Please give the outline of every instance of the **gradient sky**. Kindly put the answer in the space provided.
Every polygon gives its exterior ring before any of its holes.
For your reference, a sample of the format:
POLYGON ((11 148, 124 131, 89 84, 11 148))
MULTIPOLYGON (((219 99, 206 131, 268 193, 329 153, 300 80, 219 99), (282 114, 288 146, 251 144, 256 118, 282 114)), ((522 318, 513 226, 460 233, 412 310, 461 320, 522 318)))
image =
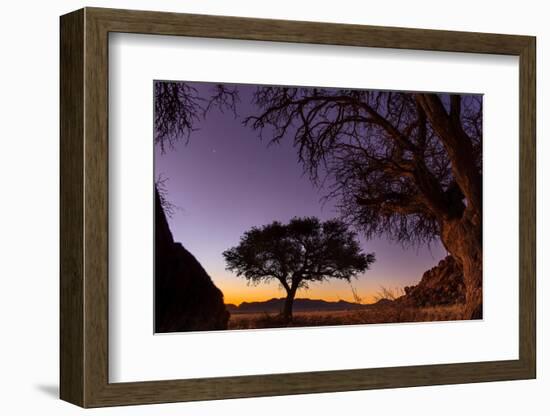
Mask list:
MULTIPOLYGON (((269 146, 260 140, 256 131, 242 125, 242 118, 214 109, 209 112, 205 120, 198 123, 187 144, 183 139, 164 153, 155 147, 155 176, 167 178, 165 184, 168 200, 177 207, 168 221, 175 240, 182 243, 198 260, 224 294, 226 303, 238 304, 244 301, 260 301, 285 296, 285 292, 276 281, 258 286, 248 285, 245 279, 225 270, 223 251, 238 244, 243 233, 252 227, 270 223, 275 220, 285 223, 295 216, 316 216, 323 220, 339 216, 332 202, 322 205, 323 190, 314 188, 308 177, 304 176, 290 137, 278 144, 269 146)), ((361 237, 361 246, 365 252, 375 252, 376 260, 371 269, 351 282, 364 302, 371 302, 381 286, 393 288, 417 283, 424 272, 438 263, 447 254, 439 242, 426 247, 404 249, 401 245, 382 238, 367 241, 361 237)), ((354 301, 350 284, 344 281, 332 280, 312 285, 308 290, 299 290, 296 296, 335 301, 340 299, 354 301)), ((241 101, 238 105, 238 115, 257 114, 251 99, 255 86, 241 85, 239 91, 241 101)), ((211 83, 188 83, 207 97, 211 83)))

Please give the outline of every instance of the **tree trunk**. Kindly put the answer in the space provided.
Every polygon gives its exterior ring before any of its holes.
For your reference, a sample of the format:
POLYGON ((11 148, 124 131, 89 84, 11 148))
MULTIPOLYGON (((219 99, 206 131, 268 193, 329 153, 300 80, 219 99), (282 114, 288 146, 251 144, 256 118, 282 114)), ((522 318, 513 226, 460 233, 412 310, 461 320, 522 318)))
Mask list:
POLYGON ((442 227, 441 238, 444 245, 462 269, 466 291, 465 319, 482 319, 483 310, 482 305, 482 240, 481 221, 478 215, 469 215, 466 213, 462 218, 443 222, 442 227))
POLYGON ((285 322, 288 323, 292 322, 293 317, 292 312, 293 305, 294 299, 297 289, 298 288, 291 287, 287 292, 287 296, 285 300, 284 306, 282 314, 285 322))
POLYGON ((446 109, 440 97, 435 94, 417 94, 417 101, 424 110, 429 121, 444 146, 449 158, 454 179, 459 187, 466 202, 457 204, 457 210, 445 210, 439 213, 435 210, 433 214, 440 218, 441 238, 442 242, 458 264, 462 268, 466 290, 466 298, 465 319, 482 319, 482 313, 482 180, 480 168, 477 164, 477 155, 470 137, 465 133, 461 120, 461 98, 457 95, 450 95, 450 110, 446 109), (463 212, 457 215, 463 207, 463 212))

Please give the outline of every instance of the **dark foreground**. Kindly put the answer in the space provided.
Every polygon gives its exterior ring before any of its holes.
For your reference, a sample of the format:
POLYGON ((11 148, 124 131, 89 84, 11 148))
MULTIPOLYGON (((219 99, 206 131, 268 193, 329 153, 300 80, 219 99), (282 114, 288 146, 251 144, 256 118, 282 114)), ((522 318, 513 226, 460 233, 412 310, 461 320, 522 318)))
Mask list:
POLYGON ((231 314, 229 321, 228 329, 250 329, 296 327, 328 326, 370 324, 417 322, 450 321, 463 320, 463 305, 458 304, 446 306, 424 307, 412 307, 395 304, 388 305, 374 305, 361 310, 322 311, 295 312, 291 323, 286 323, 278 313, 247 313, 231 314))

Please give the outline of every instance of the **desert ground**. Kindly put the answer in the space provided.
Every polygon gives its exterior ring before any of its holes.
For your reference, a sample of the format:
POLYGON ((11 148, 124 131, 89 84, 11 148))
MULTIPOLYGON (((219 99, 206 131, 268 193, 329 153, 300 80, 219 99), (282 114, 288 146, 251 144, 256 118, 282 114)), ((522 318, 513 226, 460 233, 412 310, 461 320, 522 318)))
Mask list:
POLYGON ((292 324, 285 324, 278 313, 232 313, 229 320, 228 329, 250 329, 292 327, 306 327, 340 325, 378 324, 383 323, 395 323, 441 321, 463 320, 463 305, 458 304, 446 306, 426 307, 411 307, 394 303, 385 305, 366 305, 364 309, 358 310, 322 311, 294 312, 292 324))

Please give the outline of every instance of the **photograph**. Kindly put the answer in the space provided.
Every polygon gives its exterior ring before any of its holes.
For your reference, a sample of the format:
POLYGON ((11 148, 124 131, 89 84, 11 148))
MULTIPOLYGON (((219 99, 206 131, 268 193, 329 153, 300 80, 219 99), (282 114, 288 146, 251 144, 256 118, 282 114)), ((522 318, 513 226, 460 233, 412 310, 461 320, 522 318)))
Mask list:
POLYGON ((267 85, 156 79, 153 83, 153 119, 154 173, 151 196, 154 207, 154 318, 154 333, 308 327, 472 320, 483 319, 482 163, 483 95, 474 93, 401 91, 317 86, 267 85))

